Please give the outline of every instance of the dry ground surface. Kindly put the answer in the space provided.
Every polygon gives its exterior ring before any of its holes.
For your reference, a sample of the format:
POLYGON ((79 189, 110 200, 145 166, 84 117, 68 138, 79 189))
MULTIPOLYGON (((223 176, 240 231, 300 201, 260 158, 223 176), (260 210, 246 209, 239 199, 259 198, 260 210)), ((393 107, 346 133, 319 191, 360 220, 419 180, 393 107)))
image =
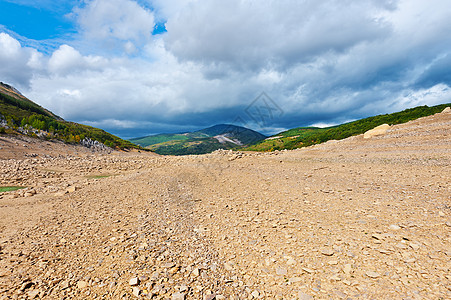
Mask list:
POLYGON ((358 136, 298 150, 269 153, 244 153, 221 151, 202 156, 162 157, 147 153, 91 152, 87 149, 25 139, 0 137, 0 186, 23 185, 26 189, 0 194, 0 299, 126 299, 130 298, 185 299, 451 299, 451 293, 451 185, 451 114, 443 113, 389 128, 386 134, 368 139, 358 136))

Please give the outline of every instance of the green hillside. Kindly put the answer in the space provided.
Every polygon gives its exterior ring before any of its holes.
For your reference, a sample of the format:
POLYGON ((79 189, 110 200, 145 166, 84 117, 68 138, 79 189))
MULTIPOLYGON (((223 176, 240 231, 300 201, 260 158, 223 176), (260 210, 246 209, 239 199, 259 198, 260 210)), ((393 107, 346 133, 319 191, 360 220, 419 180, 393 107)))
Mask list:
POLYGON ((340 140, 352 136, 361 134, 375 127, 385 123, 391 125, 400 124, 422 117, 428 116, 440 112, 448 106, 451 106, 451 103, 431 107, 425 106, 421 106, 394 113, 375 116, 351 122, 336 126, 324 128, 308 127, 301 127, 282 132, 260 142, 241 150, 256 151, 269 151, 287 149, 295 149, 325 142, 329 140, 340 140))
POLYGON ((267 137, 250 129, 238 126, 225 124, 220 124, 194 132, 175 134, 163 134, 131 139, 132 142, 143 147, 145 147, 159 154, 166 155, 179 155, 202 154, 209 153, 219 149, 231 149, 240 148, 257 142, 262 140, 267 137))
POLYGON ((28 99, 22 95, 12 87, 4 83, 0 83, 0 124, 4 124, 0 128, 0 133, 19 134, 25 134, 34 137, 44 138, 49 140, 53 139, 63 141, 67 143, 80 143, 89 139, 99 142, 107 146, 123 149, 128 148, 141 148, 130 142, 108 133, 103 130, 89 126, 66 121, 28 99))

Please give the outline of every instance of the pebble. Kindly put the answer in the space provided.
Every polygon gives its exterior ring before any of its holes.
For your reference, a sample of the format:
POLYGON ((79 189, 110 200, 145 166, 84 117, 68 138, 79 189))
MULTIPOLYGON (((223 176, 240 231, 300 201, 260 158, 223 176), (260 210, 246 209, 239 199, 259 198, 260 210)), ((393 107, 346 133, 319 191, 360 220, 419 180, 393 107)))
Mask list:
POLYGON ((309 295, 304 293, 305 292, 300 291, 299 290, 298 295, 299 300, 312 300, 313 298, 313 297, 309 295))
POLYGON ((276 274, 279 275, 286 275, 287 273, 287 269, 286 269, 282 267, 276 267, 276 274))
POLYGON ((134 288, 133 286, 132 292, 134 296, 139 297, 140 293, 141 292, 139 288, 135 286, 134 288))
POLYGON ((77 283, 77 287, 80 289, 86 288, 88 285, 89 284, 85 281, 78 281, 77 283))
POLYGON ((330 249, 323 249, 321 252, 322 254, 328 256, 332 256, 334 254, 334 250, 330 249))
POLYGON ((376 272, 370 271, 368 271, 365 273, 368 277, 372 278, 376 278, 380 277, 380 274, 376 272))
POLYGON ((174 300, 185 300, 185 294, 180 292, 175 292, 177 293, 173 293, 171 299, 174 300))
POLYGON ((250 294, 255 298, 258 298, 260 295, 259 291, 255 290, 250 294))
POLYGON ((129 284, 131 286, 137 286, 139 283, 139 279, 138 277, 134 277, 130 279, 129 284))
POLYGON ((303 267, 302 270, 310 274, 314 273, 314 270, 313 270, 309 268, 303 267))
POLYGON ((351 264, 345 264, 343 268, 343 272, 346 274, 350 274, 352 270, 352 268, 351 264))
POLYGON ((395 230, 399 230, 402 228, 400 226, 393 224, 389 226, 389 229, 392 230, 397 231, 395 230))
POLYGON ((233 268, 232 264, 228 263, 226 263, 225 262, 224 267, 227 271, 232 271, 233 269, 233 268))

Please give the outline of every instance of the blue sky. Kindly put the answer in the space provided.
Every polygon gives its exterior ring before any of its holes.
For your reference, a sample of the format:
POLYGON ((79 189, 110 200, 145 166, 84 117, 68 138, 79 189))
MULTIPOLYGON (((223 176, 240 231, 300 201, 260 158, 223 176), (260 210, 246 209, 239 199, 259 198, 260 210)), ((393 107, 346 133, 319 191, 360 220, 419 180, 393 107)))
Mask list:
POLYGON ((0 0, 0 81, 13 85, 34 101, 69 120, 100 127, 125 138, 165 132, 177 132, 197 129, 220 123, 237 123, 268 134, 298 126, 335 124, 376 114, 392 112, 419 105, 433 105, 451 101, 451 7, 447 0, 382 0, 342 1, 290 0, 282 1, 228 0, 84 0, 62 1, 40 0, 0 0), (265 111, 265 104, 258 98, 264 91, 277 109, 277 114, 266 110, 265 123, 248 111, 265 111))

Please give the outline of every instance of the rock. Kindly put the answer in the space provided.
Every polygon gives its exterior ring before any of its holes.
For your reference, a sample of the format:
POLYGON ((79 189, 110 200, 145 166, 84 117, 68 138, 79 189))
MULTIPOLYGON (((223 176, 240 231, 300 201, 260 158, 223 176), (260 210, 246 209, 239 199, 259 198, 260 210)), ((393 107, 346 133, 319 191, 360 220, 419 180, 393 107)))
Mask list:
POLYGON ((69 288, 70 284, 69 285, 69 281, 65 280, 66 281, 62 281, 60 287, 62 290, 65 289, 69 288))
POLYGON ((77 187, 76 186, 72 186, 70 187, 65 191, 68 193, 72 193, 76 191, 77 189, 77 187))
POLYGON ((372 278, 376 278, 380 277, 380 274, 376 272, 370 271, 368 271, 365 273, 368 277, 372 278))
POLYGON ((402 228, 397 225, 393 224, 389 226, 389 229, 392 230, 397 231, 395 230, 399 230, 402 228))
POLYGON ((175 267, 177 265, 173 262, 170 262, 163 264, 162 267, 170 269, 171 268, 175 267))
POLYGON ((233 270, 233 265, 230 263, 226 263, 225 262, 224 267, 227 271, 229 271, 233 270))
POLYGON ((293 277, 289 279, 290 284, 291 283, 294 283, 302 281, 302 278, 298 277, 293 277))
POLYGON ((36 298, 40 293, 40 291, 38 290, 32 290, 27 293, 29 298, 32 299, 36 298))
POLYGON ((331 249, 323 249, 321 252, 322 254, 328 256, 332 256, 334 253, 335 252, 331 249))
POLYGON ((442 112, 443 113, 451 113, 451 108, 450 107, 446 107, 442 112))
POLYGON ((260 295, 259 291, 255 290, 250 294, 255 298, 258 298, 260 295))
POLYGON ((343 272, 346 274, 350 274, 352 270, 352 268, 351 264, 345 264, 343 268, 343 272))
POLYGON ((32 285, 33 287, 33 282, 26 280, 28 281, 23 282, 21 286, 20 291, 22 291, 22 292, 31 287, 32 285))
POLYGON ((185 292, 189 290, 187 289, 189 289, 187 285, 183 284, 179 287, 179 291, 181 292, 185 292))
POLYGON ((191 273, 192 276, 197 277, 201 274, 200 273, 199 268, 195 268, 191 273))
POLYGON ((301 290, 300 292, 299 290, 298 295, 299 300, 309 300, 313 299, 313 297, 309 295, 304 293, 301 290))
POLYGON ((180 267, 178 266, 174 266, 176 267, 172 267, 168 272, 169 274, 173 275, 178 272, 178 271, 180 267))
POLYGON ((279 275, 287 275, 287 269, 282 267, 276 267, 276 274, 279 275))
POLYGON ((213 300, 217 297, 216 296, 213 292, 213 294, 206 295, 202 298, 205 300, 213 300))
POLYGON ((180 292, 176 292, 178 293, 173 293, 171 299, 174 300, 184 300, 185 298, 185 294, 180 292))
POLYGON ((88 282, 84 281, 78 281, 77 284, 77 288, 82 289, 86 288, 88 286, 88 282))
POLYGON ((386 124, 382 124, 364 133, 364 139, 368 139, 374 136, 385 134, 386 132, 390 127, 390 125, 386 124))
POLYGON ((134 277, 129 280, 129 285, 131 286, 135 286, 139 285, 139 281, 140 282, 138 277, 134 277))
POLYGON ((443 211, 439 211, 439 213, 438 213, 440 217, 445 217, 445 213, 443 211))
POLYGON ((301 269, 307 273, 311 274, 315 272, 315 271, 309 268, 304 267, 301 269))
POLYGON ((296 262, 293 258, 290 258, 289 260, 288 258, 287 265, 295 265, 296 263, 296 262))
POLYGON ((136 287, 136 286, 132 288, 132 293, 134 296, 139 297, 141 291, 140 291, 139 287, 136 287))

